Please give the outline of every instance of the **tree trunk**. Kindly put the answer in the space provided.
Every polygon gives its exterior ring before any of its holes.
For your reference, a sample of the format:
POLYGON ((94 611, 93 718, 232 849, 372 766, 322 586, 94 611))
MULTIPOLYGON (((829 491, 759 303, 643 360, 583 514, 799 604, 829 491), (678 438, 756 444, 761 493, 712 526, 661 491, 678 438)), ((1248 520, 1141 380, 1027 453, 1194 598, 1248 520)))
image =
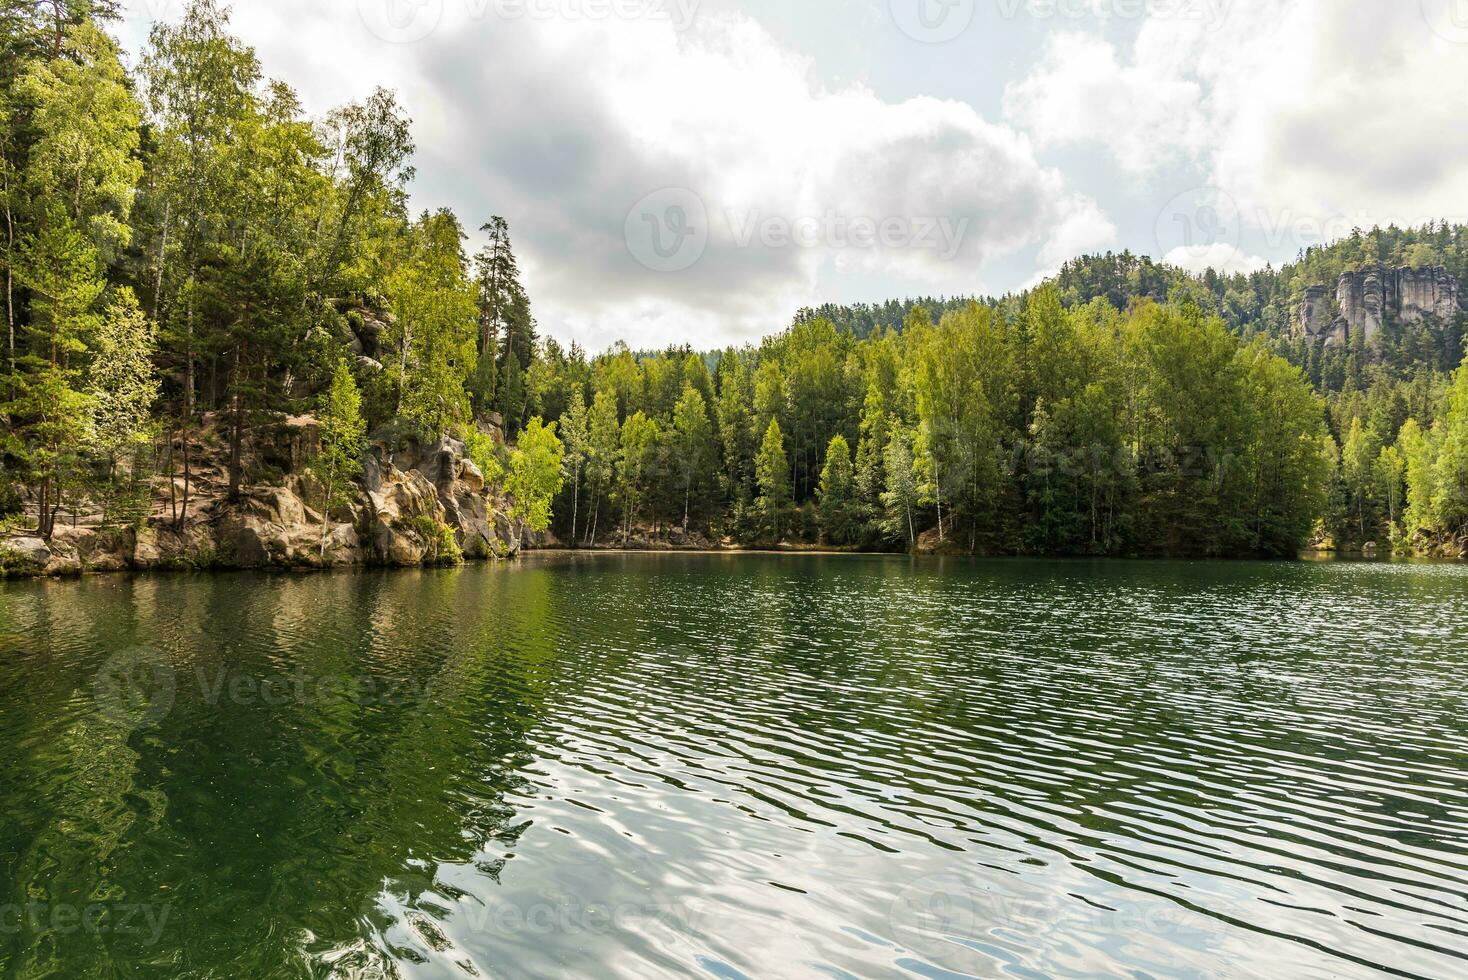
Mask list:
POLYGON ((181 531, 186 523, 192 487, 191 432, 195 393, 195 372, 193 342, 193 292, 194 278, 190 274, 186 315, 185 373, 182 430, 184 481, 181 512, 175 516, 176 529, 181 531))
POLYGON ((577 538, 577 534, 579 522, 579 496, 580 468, 579 464, 573 470, 573 519, 570 539, 574 547, 577 538))
POLYGON ((170 500, 170 519, 174 525, 178 525, 178 506, 176 476, 174 464, 174 451, 175 431, 170 427, 167 436, 168 441, 166 453, 166 468, 169 480, 170 500))
POLYGON ((943 510, 943 504, 941 486, 941 480, 939 476, 940 471, 935 463, 934 475, 935 477, 935 493, 937 505, 937 510, 939 537, 940 544, 945 541, 943 510))
POLYGON ((234 362, 232 370, 230 461, 229 466, 229 499, 238 500, 242 477, 243 406, 240 389, 241 385, 240 373, 241 369, 241 348, 237 346, 234 353, 234 362))
POLYGON ((320 544, 320 557, 324 566, 328 531, 330 523, 330 508, 334 485, 334 460, 328 471, 327 483, 323 505, 321 539, 320 544))
POLYGON ((165 205, 160 240, 157 271, 154 284, 155 288, 154 295, 152 316, 156 323, 159 318, 162 299, 161 297, 164 278, 164 270, 169 228, 171 217, 171 200, 166 200, 165 205))
POLYGON ((589 547, 595 548, 597 534, 599 527, 599 514, 601 495, 601 489, 600 480, 598 480, 597 488, 595 494, 593 515, 588 542, 589 547))
POLYGON ((8 353, 10 374, 14 375, 16 370, 16 347, 13 272, 15 237, 13 212, 9 200, 9 180, 5 189, 6 203, 7 246, 6 253, 6 295, 8 334, 8 353))
POLYGON ((43 476, 38 489, 37 514, 38 533, 43 540, 50 541, 51 531, 48 525, 48 518, 50 511, 49 497, 51 481, 49 476, 43 476))

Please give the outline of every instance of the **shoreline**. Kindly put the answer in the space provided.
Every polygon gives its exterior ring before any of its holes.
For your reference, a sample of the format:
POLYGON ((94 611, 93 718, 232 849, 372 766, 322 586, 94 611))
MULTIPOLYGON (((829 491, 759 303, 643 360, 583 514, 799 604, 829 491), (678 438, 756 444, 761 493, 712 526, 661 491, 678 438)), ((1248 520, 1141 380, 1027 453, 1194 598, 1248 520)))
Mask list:
POLYGON ((321 565, 299 564, 163 564, 146 567, 110 567, 58 570, 0 567, 0 583, 26 581, 64 581, 160 575, 204 575, 254 573, 293 575, 434 570, 450 570, 474 566, 501 566, 542 557, 551 558, 612 556, 653 556, 863 558, 989 562, 1025 562, 1147 564, 1178 563, 1196 565, 1271 564, 1462 564, 1466 559, 1415 555, 1368 555, 1307 551, 1295 559, 1248 556, 1235 557, 1036 555, 993 555, 873 551, 816 547, 642 547, 611 547, 577 548, 558 545, 546 547, 525 547, 505 556, 466 557, 456 562, 423 562, 415 564, 367 563, 321 565))

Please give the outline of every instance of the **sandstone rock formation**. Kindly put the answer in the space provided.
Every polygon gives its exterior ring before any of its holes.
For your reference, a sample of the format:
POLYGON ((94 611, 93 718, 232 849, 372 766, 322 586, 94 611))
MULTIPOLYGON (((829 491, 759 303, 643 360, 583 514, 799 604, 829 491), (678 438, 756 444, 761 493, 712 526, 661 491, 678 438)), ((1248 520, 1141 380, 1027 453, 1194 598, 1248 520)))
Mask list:
POLYGON ((324 515, 310 505, 321 498, 304 465, 316 433, 314 419, 287 419, 258 450, 288 471, 279 485, 245 487, 237 500, 226 500, 217 484, 202 477, 195 485, 196 497, 184 529, 160 515, 138 528, 59 525, 50 543, 29 535, 0 539, 0 575, 68 575, 129 570, 227 568, 302 568, 364 566, 412 566, 457 560, 459 556, 486 559, 513 557, 529 538, 522 523, 509 518, 507 502, 497 497, 456 440, 446 440, 423 451, 413 447, 393 453, 376 444, 365 458, 362 484, 354 502, 324 515))
POLYGON ((1445 267, 1390 269, 1379 266, 1343 273, 1337 282, 1333 305, 1325 285, 1308 286, 1293 317, 1292 330, 1295 335, 1330 344, 1347 344, 1358 338, 1367 345, 1385 329, 1394 326, 1404 327, 1424 323, 1439 327, 1451 322, 1460 310, 1460 284, 1445 267))
POLYGON ((1334 310, 1326 286, 1317 285, 1307 287, 1294 319, 1296 331, 1310 338, 1330 338, 1333 332, 1332 328, 1335 320, 1334 310))

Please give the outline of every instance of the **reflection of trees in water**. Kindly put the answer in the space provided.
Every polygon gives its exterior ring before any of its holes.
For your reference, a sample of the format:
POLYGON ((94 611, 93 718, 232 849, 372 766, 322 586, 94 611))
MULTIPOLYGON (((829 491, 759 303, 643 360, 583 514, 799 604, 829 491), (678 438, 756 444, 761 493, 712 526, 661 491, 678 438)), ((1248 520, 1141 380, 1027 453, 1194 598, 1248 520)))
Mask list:
MULTIPOLYGON (((88 696, 84 669, 49 686, 26 678, 26 691, 46 690, 54 700, 32 704, 17 726, 21 745, 4 755, 32 769, 9 773, 0 787, 4 800, 17 800, 17 829, 0 834, 6 902, 38 893, 66 900, 154 901, 161 894, 170 906, 164 934, 155 949, 111 947, 132 962, 166 963, 170 973, 228 965, 236 975, 275 975, 304 968, 303 957, 356 950, 369 960, 388 922, 378 898, 390 892, 405 908, 429 907, 424 895, 442 893, 433 880, 438 864, 475 862, 493 876, 523 829, 506 800, 525 780, 517 771, 527 760, 526 733, 537 722, 549 680, 540 668, 557 648, 544 578, 517 569, 311 576, 309 578, 228 575, 129 580, 104 601, 72 592, 39 608, 71 617, 86 609, 82 624, 67 622, 54 635, 28 630, 47 651, 72 644, 72 656, 89 662, 118 646, 124 636, 157 646, 172 658, 179 682, 175 707, 155 730, 129 733, 96 724, 87 713, 57 738, 27 738, 55 727, 49 721, 66 699, 88 696), (308 678, 304 685, 277 687, 285 702, 262 703, 257 687, 233 698, 231 681, 308 678), (87 636, 86 658, 75 657, 77 637, 87 636), (377 683, 353 689, 336 681, 377 683)), ((27 976, 64 962, 67 975, 102 968, 109 944, 134 939, 66 934, 0 936, 0 973, 23 965, 27 976)))
MULTIPOLYGON (((93 710, 91 671, 114 651, 137 645, 139 617, 131 583, 114 588, 94 584, 38 583, 5 595, 6 615, 13 618, 0 633, 0 709, 0 813, 0 976, 85 976, 104 969, 110 953, 135 950, 167 916, 166 904, 134 877, 133 844, 158 829, 165 815, 166 799, 138 783, 139 754, 131 743, 131 725, 93 710)), ((140 589, 137 604, 147 605, 146 589, 140 589)))

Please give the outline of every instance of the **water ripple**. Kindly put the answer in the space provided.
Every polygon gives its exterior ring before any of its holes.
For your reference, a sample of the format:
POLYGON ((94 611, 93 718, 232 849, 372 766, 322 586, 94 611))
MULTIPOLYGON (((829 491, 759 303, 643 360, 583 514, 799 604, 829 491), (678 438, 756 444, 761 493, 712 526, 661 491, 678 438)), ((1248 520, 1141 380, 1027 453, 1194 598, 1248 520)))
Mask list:
POLYGON ((520 565, 391 575, 171 577, 0 585, 0 975, 42 976, 540 977, 545 976, 1455 977, 1468 972, 1467 568, 1436 565, 1204 565, 690 556, 541 556, 520 565), (152 910, 159 929, 82 928, 55 911, 97 905, 152 910), (132 673, 155 687, 108 686, 120 656, 132 673))

